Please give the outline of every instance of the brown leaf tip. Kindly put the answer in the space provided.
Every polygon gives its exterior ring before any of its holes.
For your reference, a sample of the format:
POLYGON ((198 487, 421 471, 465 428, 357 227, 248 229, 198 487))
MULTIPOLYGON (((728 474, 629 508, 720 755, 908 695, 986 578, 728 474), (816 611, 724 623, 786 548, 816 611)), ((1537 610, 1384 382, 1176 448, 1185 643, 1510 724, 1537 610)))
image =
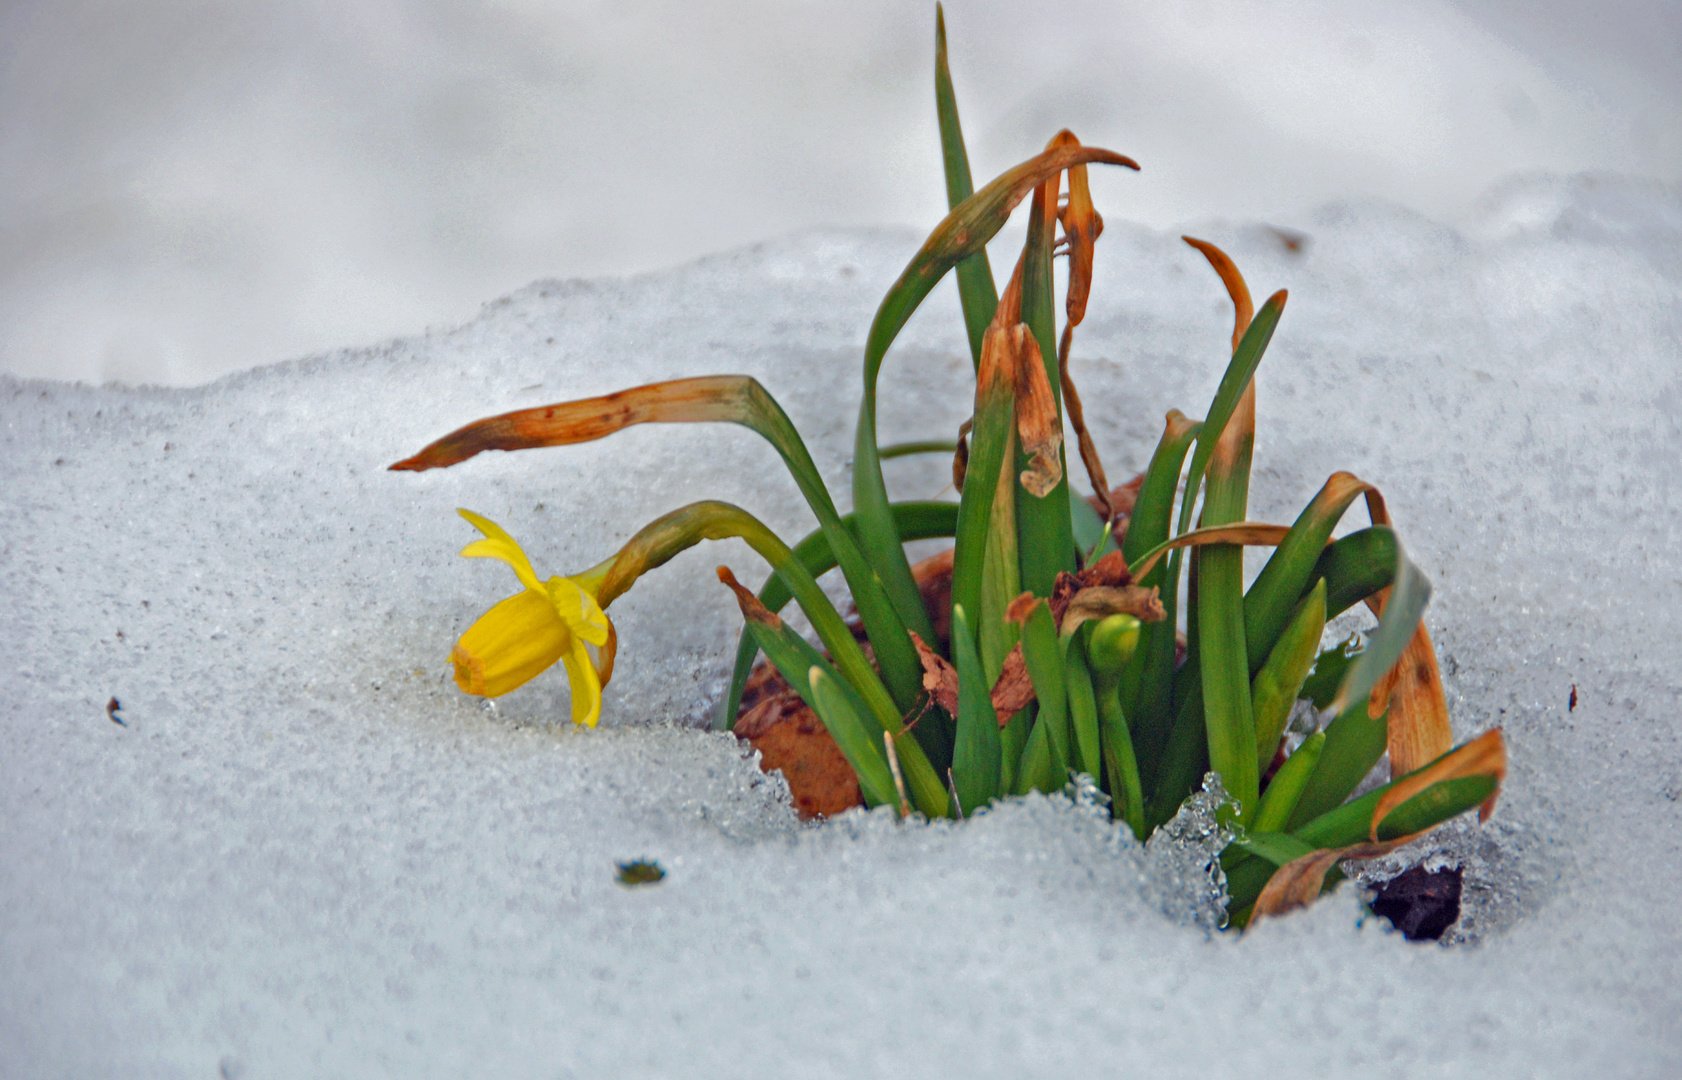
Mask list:
POLYGON ((1128 571, 1125 559, 1120 550, 1112 550, 1078 574, 1078 579, 1083 586, 1119 586, 1131 584, 1132 578, 1128 571))
POLYGON ((1041 598, 1029 591, 1024 591, 1011 601, 1007 607, 1004 616, 1007 622, 1022 624, 1031 616, 1035 606, 1042 602, 1041 598))
POLYGON ((749 590, 740 584, 731 571, 726 566, 717 566, 716 571, 719 580, 734 592, 744 619, 777 629, 783 625, 778 615, 772 612, 749 590))

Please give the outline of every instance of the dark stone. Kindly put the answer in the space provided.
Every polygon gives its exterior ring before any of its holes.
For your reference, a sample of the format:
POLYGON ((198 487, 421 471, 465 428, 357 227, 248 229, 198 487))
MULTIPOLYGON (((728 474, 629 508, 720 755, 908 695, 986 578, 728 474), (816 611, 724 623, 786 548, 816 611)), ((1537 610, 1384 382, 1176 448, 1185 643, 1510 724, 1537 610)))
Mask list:
POLYGON ((1421 866, 1415 866, 1395 877, 1375 886, 1375 896, 1370 905, 1375 913, 1387 919, 1410 940, 1438 940, 1459 917, 1462 885, 1462 870, 1458 867, 1429 872, 1421 866))

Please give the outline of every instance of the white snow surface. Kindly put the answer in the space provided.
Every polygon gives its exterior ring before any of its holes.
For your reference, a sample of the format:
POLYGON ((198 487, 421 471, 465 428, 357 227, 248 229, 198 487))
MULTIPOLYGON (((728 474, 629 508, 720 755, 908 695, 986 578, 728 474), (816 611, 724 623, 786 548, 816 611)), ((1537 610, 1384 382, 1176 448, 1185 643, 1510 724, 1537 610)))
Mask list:
MULTIPOLYGON (((698 728, 721 688, 739 617, 711 567, 764 574, 745 546, 704 544, 644 580, 612 609, 623 645, 599 730, 572 730, 559 668, 489 708, 455 690, 445 660, 454 637, 516 584, 501 564, 455 557, 476 534, 453 511, 464 505, 506 525, 545 575, 594 565, 654 515, 700 497, 738 501, 792 540, 813 525, 770 448, 735 427, 640 427, 591 446, 479 457, 449 470, 397 475, 384 466, 478 416, 690 374, 752 373, 787 407, 844 506, 862 345, 875 304, 920 242, 908 231, 810 232, 636 279, 534 283, 456 330, 274 366, 187 391, 0 379, 0 629, 10 670, 0 684, 0 1073, 9 1076, 1305 1076, 1658 1076, 1682 1070, 1678 693, 1682 688, 1682 190, 1605 176, 1518 180, 1492 194, 1476 227, 1459 232, 1382 203, 1328 206, 1297 254, 1264 227, 1211 221, 1192 231, 1229 248, 1260 297, 1287 285, 1293 295, 1262 370, 1252 518, 1286 521, 1340 467, 1382 486, 1411 553, 1437 585, 1430 614, 1460 738, 1503 725, 1512 765, 1496 818, 1442 829, 1407 854, 1466 866, 1466 913, 1450 947, 1409 943, 1362 909, 1356 885, 1240 938, 1198 924, 1195 892, 1080 799, 1030 797, 963 824, 903 825, 878 812, 806 826, 733 738, 698 728), (666 880, 634 890, 614 883, 615 860, 657 858, 666 880)), ((1223 366, 1231 314, 1216 278, 1175 236, 1128 225, 1116 214, 1100 245, 1098 282, 1072 367, 1114 480, 1143 467, 1170 407, 1201 415, 1223 366)), ((950 284, 910 324, 884 369, 883 439, 948 436, 964 416, 971 369, 950 284)), ((887 464, 899 497, 938 495, 947 463, 917 458, 887 464)))

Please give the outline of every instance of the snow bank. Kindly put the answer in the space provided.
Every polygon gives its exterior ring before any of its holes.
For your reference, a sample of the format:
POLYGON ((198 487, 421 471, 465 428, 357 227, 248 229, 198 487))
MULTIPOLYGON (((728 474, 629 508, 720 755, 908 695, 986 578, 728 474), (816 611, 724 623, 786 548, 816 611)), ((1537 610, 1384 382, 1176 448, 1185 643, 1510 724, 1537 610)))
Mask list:
MULTIPOLYGON (((1348 468, 1384 488, 1412 555, 1438 585, 1431 615, 1460 737, 1503 724, 1513 759, 1506 798, 1490 826, 1447 828, 1416 850, 1467 865, 1460 947, 1413 946, 1362 912, 1352 888, 1242 939, 1205 933, 1150 859, 1087 805, 1032 797, 962 826, 905 827, 871 814, 805 828, 731 739, 692 726, 720 690, 737 617, 711 566, 762 573, 744 546, 691 550, 613 607, 624 647, 600 731, 570 731, 558 670, 488 709, 456 692, 445 668, 452 638, 515 585, 504 567, 453 554, 474 535, 453 508, 485 512, 523 540, 542 574, 595 564, 653 515, 702 495, 740 502, 792 539, 811 524, 770 449, 736 428, 640 428, 591 447, 479 458, 444 472, 390 475, 383 466, 474 416, 682 375, 746 371, 780 397, 836 491, 844 493, 862 340, 875 304, 919 239, 905 232, 815 232, 631 280, 535 284, 452 332, 272 367, 199 389, 166 391, 0 380, 0 629, 11 670, 0 686, 0 1071, 8 1075, 824 1076, 1219 1075, 1652 1076, 1680 1068, 1678 884, 1682 424, 1682 192, 1617 179, 1518 182, 1493 195, 1476 230, 1460 234, 1383 204, 1329 207, 1295 253, 1263 226, 1208 223, 1194 230, 1231 250, 1259 294, 1287 285, 1293 296, 1262 372, 1253 517, 1287 521, 1333 469, 1348 468), (647 855, 669 870, 662 884, 629 891, 613 883, 613 861, 647 855)), ((1220 371, 1230 316, 1215 278, 1175 237, 1128 226, 1116 215, 1101 245, 1093 308, 1075 346, 1075 373, 1114 478, 1143 465, 1169 406, 1200 413, 1220 371)), ((954 431, 969 365, 949 285, 913 323, 885 368, 885 439, 954 431)), ((939 493, 944 462, 890 461, 889 483, 905 498, 939 493)))

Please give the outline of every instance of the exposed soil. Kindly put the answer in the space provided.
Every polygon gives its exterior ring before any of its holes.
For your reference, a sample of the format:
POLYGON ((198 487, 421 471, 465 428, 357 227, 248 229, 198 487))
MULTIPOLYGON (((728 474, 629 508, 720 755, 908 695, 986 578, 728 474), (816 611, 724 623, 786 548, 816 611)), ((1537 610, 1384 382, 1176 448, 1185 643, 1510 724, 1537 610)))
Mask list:
POLYGON ((1370 906, 1375 913, 1387 919, 1410 940, 1439 940, 1459 917, 1462 886, 1462 870, 1458 867, 1429 872, 1421 866, 1415 866, 1388 880, 1375 886, 1375 896, 1370 906))

